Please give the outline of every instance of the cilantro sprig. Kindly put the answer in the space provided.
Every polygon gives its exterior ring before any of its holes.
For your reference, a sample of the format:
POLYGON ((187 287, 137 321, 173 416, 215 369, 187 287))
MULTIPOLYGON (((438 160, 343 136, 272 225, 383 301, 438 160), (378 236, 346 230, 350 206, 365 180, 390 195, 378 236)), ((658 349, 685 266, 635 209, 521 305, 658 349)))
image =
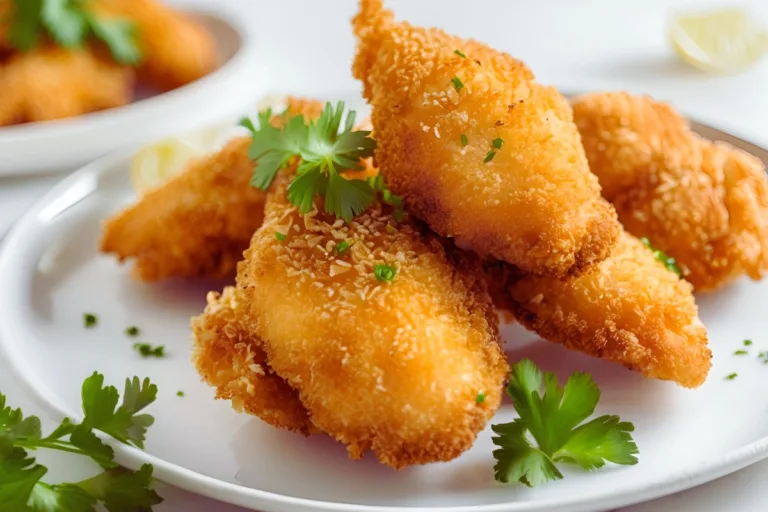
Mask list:
POLYGON ((500 482, 518 481, 530 487, 564 478, 555 463, 576 464, 587 470, 603 467, 606 461, 624 465, 636 465, 638 449, 631 436, 634 426, 628 422, 621 422, 618 416, 604 415, 582 424, 593 413, 600 397, 599 389, 588 373, 573 373, 562 389, 553 373, 542 373, 531 360, 524 359, 513 366, 507 390, 519 415, 513 422, 491 426, 494 432, 493 443, 499 447, 493 453, 496 460, 495 477, 500 482), (529 441, 529 434, 535 441, 535 445, 529 441), (544 394, 540 395, 543 386, 544 394))
POLYGON ((89 10, 87 0, 12 0, 13 6, 8 36, 11 45, 21 52, 32 50, 46 37, 65 48, 81 48, 89 38, 95 38, 106 45, 114 59, 120 64, 133 65, 140 63, 142 55, 137 42, 137 31, 135 23, 125 19, 103 17, 89 10))
POLYGON ((104 386, 104 375, 95 373, 84 381, 81 394, 84 419, 79 424, 67 418, 49 435, 43 436, 40 419, 35 416, 24 416, 21 410, 6 406, 6 397, 0 393, 0 509, 24 512, 91 512, 100 502, 109 512, 148 511, 163 500, 152 488, 153 467, 146 463, 137 472, 122 468, 115 463, 113 449, 99 438, 93 430, 99 430, 124 443, 143 448, 146 430, 154 421, 152 416, 139 413, 156 399, 157 387, 146 379, 141 383, 137 377, 126 380, 122 403, 115 386, 104 386), (42 481, 48 469, 30 456, 29 452, 39 449, 51 449, 89 457, 102 467, 102 472, 91 478, 75 483, 49 484, 42 481))
POLYGON ((369 130, 354 130, 355 112, 350 110, 341 129, 345 106, 344 102, 338 101, 335 107, 330 103, 326 104, 319 118, 315 121, 308 121, 301 115, 290 118, 281 129, 270 125, 273 112, 269 109, 258 115, 258 127, 249 119, 243 119, 240 124, 251 131, 252 140, 248 155, 257 163, 250 185, 265 191, 270 185, 279 171, 293 161, 299 162, 296 175, 288 187, 287 194, 289 201, 297 206, 302 213, 308 213, 312 208, 315 196, 325 197, 325 212, 348 221, 367 209, 374 201, 377 191, 382 193, 386 202, 401 212, 401 200, 384 188, 376 188, 377 182, 371 182, 361 179, 347 179, 340 174, 349 171, 360 171, 364 169, 359 160, 372 156, 376 145, 369 130))

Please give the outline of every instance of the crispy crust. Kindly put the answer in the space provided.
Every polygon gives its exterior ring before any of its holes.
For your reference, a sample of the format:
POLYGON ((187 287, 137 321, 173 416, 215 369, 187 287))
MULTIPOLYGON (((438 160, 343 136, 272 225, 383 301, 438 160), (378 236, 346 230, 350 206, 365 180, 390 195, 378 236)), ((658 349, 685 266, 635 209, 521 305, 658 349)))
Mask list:
POLYGON ((666 269, 638 239, 623 232, 611 256, 588 273, 578 277, 564 280, 548 277, 526 276, 508 266, 488 265, 487 269, 490 279, 506 282, 506 292, 500 299, 523 325, 549 340, 596 357, 619 363, 650 378, 674 381, 685 387, 697 387, 704 382, 711 366, 711 352, 707 346, 707 332, 700 320, 690 284, 666 269))
POLYGON ((497 321, 476 260, 451 248, 410 220, 398 225, 379 203, 373 206, 348 225, 315 210, 303 217, 285 198, 283 187, 270 194, 264 226, 255 234, 245 260, 239 264, 237 282, 257 336, 263 340, 270 367, 298 392, 315 425, 347 446, 351 457, 358 458, 371 449, 382 463, 396 468, 452 459, 470 447, 500 404, 503 384, 508 368, 499 345, 497 321), (392 284, 381 283, 372 275, 375 264, 393 264, 398 272, 392 284), (352 246, 339 257, 334 254, 335 245, 346 239, 352 246), (476 404, 477 393, 485 392, 485 402, 476 404), (277 231, 288 236, 282 243, 276 239, 277 231))
POLYGON ((759 159, 724 143, 703 140, 691 131, 687 121, 668 105, 644 96, 633 96, 626 93, 601 93, 581 97, 574 102, 574 113, 592 170, 599 178, 605 197, 613 203, 625 228, 636 236, 649 238, 654 245, 676 259, 686 277, 698 291, 715 289, 745 274, 756 280, 761 279, 768 269, 768 183, 764 165, 759 159))
POLYGON ((52 46, 42 46, 23 54, 13 54, 6 63, 0 62, 0 126, 29 122, 45 121, 76 116, 96 111, 125 105, 132 99, 135 74, 132 70, 121 67, 89 47, 71 50, 52 46))
MULTIPOLYGON (((217 153, 190 163, 186 169, 155 189, 148 192, 137 202, 108 220, 104 226, 100 250, 106 253, 114 253, 120 261, 135 258, 134 274, 144 281, 155 281, 171 277, 226 277, 232 275, 253 234, 263 221, 265 193, 249 185, 254 165, 247 153, 251 138, 243 137, 231 141, 217 153)), ((301 113, 310 118, 318 117, 323 105, 316 101, 291 98, 289 102, 289 115, 301 113)), ((283 122, 275 117, 274 123, 283 122)))
POLYGON ((193 362, 204 381, 216 389, 216 398, 230 400, 234 410, 255 415, 273 426, 299 432, 307 435, 315 430, 295 390, 273 372, 266 360, 261 340, 254 334, 236 287, 226 287, 222 294, 209 292, 204 313, 192 319, 192 325, 194 345, 193 362))
POLYGON ((553 88, 540 85, 522 62, 477 42, 455 38, 437 29, 427 29, 393 21, 393 14, 383 8, 380 0, 361 0, 361 10, 352 23, 359 41, 352 74, 362 81, 366 98, 373 107, 372 120, 377 141, 376 161, 393 192, 403 196, 410 212, 426 221, 438 234, 455 238, 458 245, 514 264, 528 272, 564 276, 578 273, 607 257, 620 229, 613 208, 600 198, 599 184, 589 169, 568 102, 553 88), (483 162, 497 136, 505 141, 490 162, 483 162), (457 76, 463 85, 459 91, 451 82, 457 76), (455 49, 465 52, 467 59, 455 55, 455 49), (461 135, 468 137, 466 148, 461 144, 461 135))

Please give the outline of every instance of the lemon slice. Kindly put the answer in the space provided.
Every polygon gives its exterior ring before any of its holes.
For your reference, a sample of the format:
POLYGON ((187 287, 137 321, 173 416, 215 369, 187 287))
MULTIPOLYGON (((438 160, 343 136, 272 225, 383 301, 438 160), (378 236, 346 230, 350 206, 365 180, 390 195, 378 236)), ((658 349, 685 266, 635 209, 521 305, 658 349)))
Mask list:
POLYGON ((699 14, 683 14, 675 16, 670 23, 670 37, 676 51, 687 61, 695 67, 708 71, 729 72, 743 69, 749 67, 768 51, 768 32, 761 26, 752 20, 750 14, 743 10, 733 8, 699 14))
POLYGON ((181 136, 167 138, 146 146, 137 152, 132 159, 130 174, 132 184, 136 192, 142 193, 161 184, 184 169, 191 160, 208 154, 219 143, 224 130, 224 126, 214 126, 199 131, 181 136))

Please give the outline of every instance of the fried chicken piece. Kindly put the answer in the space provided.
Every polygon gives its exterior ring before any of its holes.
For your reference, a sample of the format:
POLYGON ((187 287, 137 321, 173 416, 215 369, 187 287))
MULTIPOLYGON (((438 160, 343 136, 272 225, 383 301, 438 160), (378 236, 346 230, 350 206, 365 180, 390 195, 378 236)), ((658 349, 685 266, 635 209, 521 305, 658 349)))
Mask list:
MULTIPOLYGON (((233 273, 253 234, 262 222, 266 193, 249 185, 255 164, 248 156, 250 137, 241 137, 232 140, 219 152, 190 163, 184 171, 142 196, 138 202, 117 214, 105 223, 100 249, 104 253, 114 253, 121 261, 135 257, 134 275, 145 281, 155 281, 171 277, 226 277, 233 273)), ((311 100, 289 98, 287 118, 300 113, 313 120, 320 115, 322 103, 311 100)), ((272 122, 280 124, 283 118, 275 117, 272 122)))
POLYGON ((193 338, 195 342, 193 361, 204 381, 216 389, 216 398, 231 400, 233 409, 255 415, 273 426, 307 434, 316 431, 294 389, 273 372, 266 359, 261 340, 253 334, 254 326, 249 322, 239 290, 234 287, 226 287, 222 294, 210 291, 207 297, 207 305, 203 314, 192 319, 193 338))
MULTIPOLYGON (((361 458, 366 451, 373 451, 381 462, 395 468, 453 459, 472 445, 477 435, 500 405, 503 384, 508 368, 500 347, 496 318, 476 259, 444 243, 415 221, 395 222, 388 207, 377 202, 349 224, 323 213, 319 198, 313 211, 303 216, 285 197, 285 181, 269 197, 265 223, 255 234, 245 260, 238 265, 237 287, 244 302, 236 307, 246 315, 253 336, 261 339, 269 367, 297 392, 315 427, 347 445, 351 458, 361 458), (377 265, 393 266, 396 274, 391 282, 379 281, 374 274, 377 265), (486 398, 479 404, 476 397, 482 392, 486 398), (277 240, 276 233, 286 234, 284 241, 277 240), (350 248, 338 249, 343 240, 350 248)), ((248 373, 235 374, 231 378, 247 378, 255 386, 259 383, 248 373)))
POLYGON ((453 37, 437 29, 427 29, 393 21, 392 12, 383 9, 381 0, 361 0, 361 10, 352 22, 359 41, 352 74, 363 82, 365 96, 373 108, 372 121, 378 145, 375 158, 391 191, 403 197, 410 212, 427 222, 440 236, 454 237, 459 246, 512 263, 528 272, 561 276, 578 273, 607 256, 620 230, 613 207, 601 200, 598 182, 590 172, 568 102, 555 88, 540 85, 522 62, 475 41, 453 37))
POLYGON ((623 231, 610 257, 582 276, 561 280, 548 276, 521 275, 510 268, 500 269, 497 265, 491 266, 490 279, 506 279, 506 304, 522 324, 548 340, 596 357, 619 363, 648 377, 674 381, 683 386, 692 388, 703 384, 711 366, 711 352, 707 346, 707 332, 699 317, 690 284, 666 268, 641 241, 623 231))
POLYGON ((22 54, 13 54, 5 64, 0 63, 0 126, 26 122, 44 121, 65 118, 124 105, 130 102, 133 94, 134 72, 118 65, 92 48, 68 49, 52 46, 43 46, 22 54))
POLYGON ((670 106, 645 96, 633 96, 626 93, 600 93, 580 97, 574 103, 574 114, 592 170, 599 178, 605 198, 613 203, 625 228, 638 237, 647 237, 653 245, 675 258, 685 277, 699 291, 715 289, 745 274, 756 280, 762 278, 768 268, 768 183, 763 162, 741 150, 724 143, 707 141, 692 132, 687 121, 670 106))
POLYGON ((95 10, 119 17, 134 20, 138 27, 139 41, 144 59, 139 70, 141 79, 165 90, 176 88, 203 77, 215 69, 218 59, 216 42, 212 34, 201 24, 192 17, 157 0, 100 0, 93 6, 95 10))

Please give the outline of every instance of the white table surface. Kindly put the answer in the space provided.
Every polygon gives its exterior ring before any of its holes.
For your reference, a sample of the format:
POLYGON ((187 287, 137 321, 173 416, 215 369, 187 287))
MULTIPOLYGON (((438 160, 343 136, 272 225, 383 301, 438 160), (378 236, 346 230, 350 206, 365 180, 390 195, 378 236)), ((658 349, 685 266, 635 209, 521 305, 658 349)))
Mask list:
MULTIPOLYGON (((424 9, 425 0, 413 0, 408 4, 400 0, 397 11, 419 23, 430 23, 464 35, 478 37, 525 60, 541 81, 574 91, 596 89, 625 89, 635 92, 646 92, 671 102, 679 108, 716 126, 735 129, 758 143, 768 145, 768 59, 749 71, 733 76, 706 75, 683 65, 675 59, 666 38, 665 21, 672 9, 721 5, 747 5, 768 23, 768 2, 753 0, 711 2, 691 0, 656 0, 615 2, 610 0, 571 0, 509 1, 505 16, 474 15, 467 0, 441 0, 439 9, 424 9)), ((345 67, 337 64, 351 58, 353 40, 344 27, 354 10, 354 0, 282 0, 278 2, 254 0, 210 0, 236 4, 255 25, 269 50, 270 67, 279 75, 279 90, 294 92, 314 91, 317 96, 358 89, 345 67), (337 25, 337 37, 311 37, 315 26, 337 25)), ((755 511, 768 509, 768 475, 768 460, 711 483, 666 498, 626 508, 621 512, 680 511, 755 511)), ((30 178, 0 178, 0 237, 23 211, 63 176, 56 175, 30 178)), ((167 486, 158 488, 166 500, 157 511, 232 512, 244 510, 222 504, 167 486)), ((8 372, 4 362, 0 360, 0 390, 8 396, 10 403, 22 407, 27 414, 40 414, 8 372)), ((40 459, 51 468, 50 478, 58 479, 80 470, 71 458, 41 455, 40 459)))

